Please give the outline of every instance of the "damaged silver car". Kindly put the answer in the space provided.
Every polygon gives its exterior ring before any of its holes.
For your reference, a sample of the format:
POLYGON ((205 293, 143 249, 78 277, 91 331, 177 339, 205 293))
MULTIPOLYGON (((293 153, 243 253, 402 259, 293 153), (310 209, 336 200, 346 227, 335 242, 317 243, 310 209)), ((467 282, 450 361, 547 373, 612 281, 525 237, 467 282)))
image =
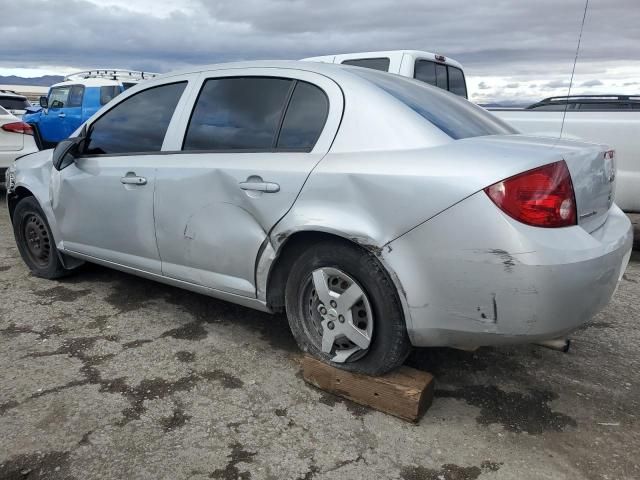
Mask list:
POLYGON ((417 81, 363 68, 305 62, 253 62, 220 65, 164 75, 129 89, 96 113, 81 129, 54 149, 21 158, 7 171, 8 204, 20 253, 33 274, 52 279, 68 274, 86 260, 267 312, 285 310, 293 333, 301 349, 343 368, 374 374, 390 370, 403 362, 412 345, 465 347, 542 341, 562 337, 588 320, 609 301, 629 260, 632 243, 631 223, 615 204, 615 153, 606 146, 518 135, 511 127, 462 98, 417 81))

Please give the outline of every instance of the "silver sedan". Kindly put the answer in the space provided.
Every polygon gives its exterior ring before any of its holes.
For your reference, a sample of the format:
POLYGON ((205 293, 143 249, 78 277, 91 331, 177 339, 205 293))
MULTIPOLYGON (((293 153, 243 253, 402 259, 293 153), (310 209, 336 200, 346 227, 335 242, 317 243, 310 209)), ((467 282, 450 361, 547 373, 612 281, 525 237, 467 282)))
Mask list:
POLYGON ((303 62, 253 62, 219 65, 168 74, 131 88, 97 112, 81 129, 52 149, 21 158, 7 173, 8 203, 19 251, 33 274, 52 279, 68 274, 86 260, 268 312, 284 310, 301 349, 343 368, 377 375, 403 363, 412 345, 469 347, 520 342, 539 342, 564 336, 588 320, 610 300, 629 259, 632 242, 631 223, 615 204, 615 152, 606 146, 523 136, 479 107, 447 92, 406 78, 361 68, 303 62))

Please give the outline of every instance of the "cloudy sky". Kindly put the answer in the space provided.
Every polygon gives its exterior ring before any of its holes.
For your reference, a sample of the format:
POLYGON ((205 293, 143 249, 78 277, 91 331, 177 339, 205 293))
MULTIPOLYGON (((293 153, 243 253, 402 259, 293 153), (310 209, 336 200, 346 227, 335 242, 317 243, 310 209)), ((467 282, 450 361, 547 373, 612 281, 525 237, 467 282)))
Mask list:
MULTIPOLYGON (((46 74, 61 74, 92 67, 115 67, 164 72, 189 65, 247 59, 295 59, 314 55, 388 49, 416 49, 437 52, 456 59, 464 65, 472 99, 481 103, 499 100, 533 101, 546 96, 566 94, 584 7, 584 0, 173 0, 20 0, 3 2, 0 26, 0 75, 36 76, 46 74)), ((572 93, 640 93, 640 0, 590 0, 572 93)))

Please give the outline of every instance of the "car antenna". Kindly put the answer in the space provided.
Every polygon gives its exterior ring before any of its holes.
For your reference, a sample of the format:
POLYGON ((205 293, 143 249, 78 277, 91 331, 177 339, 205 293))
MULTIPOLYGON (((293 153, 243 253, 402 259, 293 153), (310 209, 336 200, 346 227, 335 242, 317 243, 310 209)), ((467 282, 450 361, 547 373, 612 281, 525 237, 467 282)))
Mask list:
POLYGON ((571 92, 572 85, 576 66, 580 48, 581 40, 583 32, 586 16, 588 8, 589 0, 585 0, 585 6, 579 35, 578 40, 572 71, 570 79, 570 83, 568 89, 567 97, 562 119, 560 134, 560 140, 562 137, 565 120, 566 114, 569 104, 569 99, 571 92))

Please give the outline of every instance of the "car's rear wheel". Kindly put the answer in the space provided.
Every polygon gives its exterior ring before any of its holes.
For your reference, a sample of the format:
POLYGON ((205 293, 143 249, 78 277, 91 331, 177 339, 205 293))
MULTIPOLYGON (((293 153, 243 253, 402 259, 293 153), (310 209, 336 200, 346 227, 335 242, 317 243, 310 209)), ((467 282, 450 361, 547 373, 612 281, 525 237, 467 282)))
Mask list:
POLYGON ((65 269, 60 259, 45 215, 34 197, 26 197, 19 201, 15 208, 13 215, 13 228, 17 246, 23 260, 34 275, 49 279, 58 278, 67 275, 70 271, 65 269))
POLYGON ((285 300, 290 327, 301 349, 337 367, 372 375, 384 373, 402 364, 410 350, 410 344, 398 295, 388 275, 376 257, 358 246, 339 241, 318 244, 302 254, 293 265, 286 285, 285 300))

